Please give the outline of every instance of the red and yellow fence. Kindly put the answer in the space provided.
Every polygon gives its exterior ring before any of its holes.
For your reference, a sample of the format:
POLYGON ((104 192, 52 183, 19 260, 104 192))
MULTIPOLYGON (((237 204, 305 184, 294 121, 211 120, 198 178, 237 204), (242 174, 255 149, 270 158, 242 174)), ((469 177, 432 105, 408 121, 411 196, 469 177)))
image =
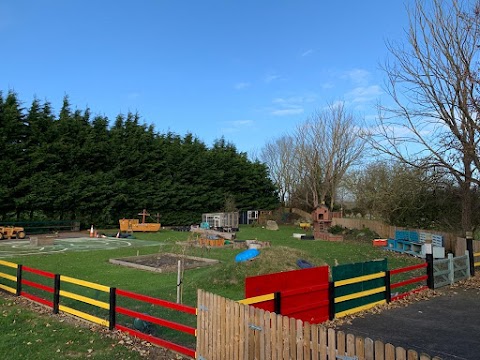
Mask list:
POLYGON ((0 260, 0 289, 16 295, 24 297, 52 308, 53 313, 64 312, 102 326, 108 327, 110 330, 117 329, 139 338, 188 356, 195 357, 195 348, 178 344, 173 341, 168 341, 152 334, 147 334, 123 324, 118 323, 116 318, 120 315, 125 316, 134 322, 139 320, 160 326, 164 328, 190 335, 195 339, 197 328, 163 318, 146 314, 140 311, 142 304, 168 309, 172 311, 195 316, 195 325, 197 312, 196 308, 167 301, 71 277, 16 264, 8 261, 0 260), (130 305, 138 309, 135 310, 121 306, 117 306, 117 298, 127 298, 134 302, 130 305))

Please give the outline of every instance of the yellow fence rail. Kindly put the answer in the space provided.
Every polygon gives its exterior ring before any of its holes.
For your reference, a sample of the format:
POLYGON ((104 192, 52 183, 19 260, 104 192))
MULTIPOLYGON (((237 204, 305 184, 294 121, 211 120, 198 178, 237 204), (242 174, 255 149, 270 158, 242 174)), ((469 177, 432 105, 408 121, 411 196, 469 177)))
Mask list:
POLYGON ((250 305, 265 301, 274 300, 275 298, 275 293, 269 293, 271 294, 267 294, 249 298, 243 299, 238 301, 238 303, 246 305, 250 305))
POLYGON ((91 282, 78 279, 62 275, 61 274, 60 279, 60 280, 66 282, 90 288, 109 293, 110 289, 110 287, 91 282))
MULTIPOLYGON (((3 278, 15 283, 17 282, 17 274, 13 275, 2 272, 0 272, 0 278, 3 278)), ((12 287, 4 284, 0 284, 0 289, 2 289, 13 294, 17 294, 17 288, 12 287)), ((18 264, 2 260, 0 260, 0 265, 2 265, 6 267, 12 268, 16 270, 18 269, 18 264)))
MULTIPOLYGON (((473 254, 474 258, 479 257, 480 257, 480 252, 477 252, 473 254)), ((474 262, 474 267, 476 267, 480 266, 480 261, 476 262, 474 262)))

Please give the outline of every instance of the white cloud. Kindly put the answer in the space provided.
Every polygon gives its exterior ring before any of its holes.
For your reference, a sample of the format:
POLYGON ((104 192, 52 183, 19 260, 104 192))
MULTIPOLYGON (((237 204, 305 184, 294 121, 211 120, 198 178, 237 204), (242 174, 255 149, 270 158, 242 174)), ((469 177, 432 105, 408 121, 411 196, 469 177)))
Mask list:
POLYGON ((269 74, 268 74, 264 77, 264 81, 267 83, 268 83, 281 79, 281 76, 277 74, 273 73, 269 74))
POLYGON ((277 116, 282 116, 295 115, 302 114, 304 111, 304 109, 299 107, 296 108, 282 109, 273 110, 271 113, 272 115, 277 116))
POLYGON ((228 121, 224 122, 225 126, 221 128, 220 132, 224 134, 231 133, 235 133, 253 127, 254 123, 252 120, 237 120, 233 121, 228 121))
POLYGON ((366 86, 370 77, 370 72, 366 70, 362 69, 351 69, 353 70, 346 71, 342 76, 342 77, 351 81, 355 84, 357 85, 366 86))
POLYGON ((277 104, 293 105, 305 103, 310 103, 316 101, 316 95, 312 94, 308 94, 310 95, 298 96, 293 96, 285 98, 276 98, 272 100, 272 103, 277 104))
POLYGON ((317 98, 316 94, 311 93, 309 94, 301 95, 286 97, 281 97, 275 98, 271 101, 275 108, 270 109, 270 114, 276 116, 281 116, 296 115, 304 113, 304 108, 305 104, 316 102, 317 98))
POLYGON ((240 90, 247 88, 251 86, 251 84, 247 82, 238 82, 240 83, 236 83, 234 86, 235 89, 240 90))
POLYGON ((372 86, 361 87, 357 87, 352 90, 345 95, 351 102, 357 103, 362 102, 366 102, 374 100, 383 93, 381 87, 377 85, 370 85, 372 86))
POLYGON ((312 54, 314 52, 313 49, 309 49, 305 51, 300 55, 303 57, 305 57, 312 54))
POLYGON ((254 124, 252 120, 235 120, 237 121, 232 121, 230 122, 233 126, 238 127, 248 127, 254 124))

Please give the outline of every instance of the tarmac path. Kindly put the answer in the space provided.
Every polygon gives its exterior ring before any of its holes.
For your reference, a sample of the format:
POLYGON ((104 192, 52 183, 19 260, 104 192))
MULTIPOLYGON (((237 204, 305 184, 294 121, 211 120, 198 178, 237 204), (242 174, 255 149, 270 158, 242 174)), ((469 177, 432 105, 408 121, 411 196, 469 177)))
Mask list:
POLYGON ((46 254, 51 254, 76 251, 107 250, 129 247, 158 246, 165 245, 159 242, 133 239, 125 239, 110 237, 100 238, 78 237, 60 237, 54 239, 54 243, 50 245, 32 246, 29 240, 6 240, 0 241, 0 259, 19 256, 46 254))
POLYGON ((367 314, 363 317, 354 318, 349 325, 345 323, 336 327, 340 330, 359 336, 366 337, 399 346, 432 356, 437 356, 443 359, 480 360, 480 288, 471 286, 461 287, 453 287, 436 290, 440 295, 426 300, 415 302, 405 307, 401 307, 385 310, 376 314, 367 314))

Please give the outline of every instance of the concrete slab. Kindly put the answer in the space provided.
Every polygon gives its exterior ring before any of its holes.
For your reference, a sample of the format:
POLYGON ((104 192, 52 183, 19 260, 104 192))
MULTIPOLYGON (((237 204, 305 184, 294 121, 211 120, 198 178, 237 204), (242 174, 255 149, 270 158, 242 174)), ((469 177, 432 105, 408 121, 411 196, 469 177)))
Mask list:
POLYGON ((428 354, 432 356, 437 356, 442 359, 469 360, 475 360, 480 359, 480 289, 449 288, 437 290, 441 295, 425 301, 421 301, 411 304, 406 307, 390 309, 377 314, 367 314, 364 318, 354 318, 351 324, 340 325, 338 329, 348 333, 377 340, 428 354))

